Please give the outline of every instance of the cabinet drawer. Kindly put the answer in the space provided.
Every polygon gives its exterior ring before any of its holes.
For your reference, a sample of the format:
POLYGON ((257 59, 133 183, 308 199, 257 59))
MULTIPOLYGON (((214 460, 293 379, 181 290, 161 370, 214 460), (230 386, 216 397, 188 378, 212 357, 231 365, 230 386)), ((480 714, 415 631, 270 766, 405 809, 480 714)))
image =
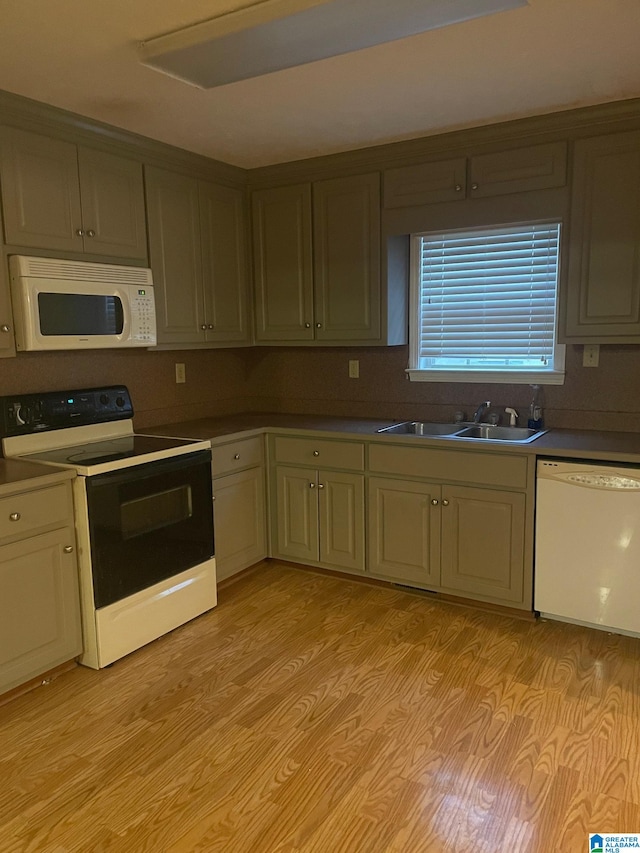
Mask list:
POLYGON ((402 476, 411 476, 473 484, 492 485, 526 489, 527 485, 527 456, 499 454, 488 451, 479 453, 436 449, 421 447, 406 447, 378 444, 371 444, 369 451, 369 466, 371 471, 402 476))
POLYGON ((38 530, 56 525, 61 526, 68 523, 72 515, 71 491, 67 483, 61 484, 0 499, 0 539, 25 535, 30 535, 38 530))
POLYGON ((277 463, 309 465, 357 470, 364 470, 364 444, 360 442, 354 442, 276 437, 274 441, 274 461, 277 463))
POLYGON ((259 466, 263 464, 263 439, 261 435, 256 437, 242 439, 212 448, 212 477, 217 477, 243 469, 259 466))

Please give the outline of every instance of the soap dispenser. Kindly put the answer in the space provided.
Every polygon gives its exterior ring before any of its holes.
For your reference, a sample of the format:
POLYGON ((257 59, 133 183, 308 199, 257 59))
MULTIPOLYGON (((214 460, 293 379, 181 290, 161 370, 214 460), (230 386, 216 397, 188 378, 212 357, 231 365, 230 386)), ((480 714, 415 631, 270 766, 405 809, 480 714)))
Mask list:
POLYGON ((543 428, 543 415, 541 401, 541 387, 537 384, 532 384, 533 396, 529 407, 528 418, 528 428, 531 429, 539 430, 543 428))

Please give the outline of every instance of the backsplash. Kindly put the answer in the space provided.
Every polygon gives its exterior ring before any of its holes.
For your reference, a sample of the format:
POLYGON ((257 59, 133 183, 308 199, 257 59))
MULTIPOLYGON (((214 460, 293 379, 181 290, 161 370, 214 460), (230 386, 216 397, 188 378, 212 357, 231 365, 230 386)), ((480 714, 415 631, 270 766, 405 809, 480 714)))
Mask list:
MULTIPOLYGON (((516 407, 523 425, 532 393, 527 385, 486 385, 439 383, 410 383, 405 377, 408 347, 374 348, 330 348, 260 347, 240 349, 165 351, 116 350, 87 352, 23 353, 14 358, 0 360, 0 394, 71 389, 119 383, 128 385, 134 404, 137 430, 159 424, 252 411, 267 411, 371 417, 393 420, 419 419, 451 421, 456 410, 464 410, 469 417, 481 400, 492 400, 492 408, 503 414, 505 406, 516 407), (186 364, 186 384, 175 384, 175 362, 186 364), (360 361, 360 379, 348 379, 348 360, 360 361)), ((543 392, 545 426, 640 432, 640 346, 601 346, 599 368, 582 368, 582 346, 567 346, 567 374, 564 386, 545 386, 543 392)))

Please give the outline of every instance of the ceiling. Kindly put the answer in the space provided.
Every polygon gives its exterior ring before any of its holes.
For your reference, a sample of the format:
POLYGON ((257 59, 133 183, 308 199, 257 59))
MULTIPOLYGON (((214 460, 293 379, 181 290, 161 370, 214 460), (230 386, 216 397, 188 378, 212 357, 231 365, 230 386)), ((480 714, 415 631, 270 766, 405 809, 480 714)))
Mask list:
POLYGON ((207 90, 199 89, 140 64, 138 43, 252 4, 252 0, 0 0, 0 88, 88 116, 235 165, 250 168, 570 108, 640 96, 640 0, 529 0, 529 5, 293 68, 207 90))

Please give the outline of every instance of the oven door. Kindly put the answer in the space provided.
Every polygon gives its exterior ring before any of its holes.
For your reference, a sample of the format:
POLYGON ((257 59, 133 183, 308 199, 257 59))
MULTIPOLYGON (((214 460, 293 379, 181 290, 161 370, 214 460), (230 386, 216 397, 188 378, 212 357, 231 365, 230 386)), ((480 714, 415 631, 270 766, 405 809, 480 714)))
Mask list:
POLYGON ((95 607, 101 608, 210 559, 214 553, 211 469, 211 450, 206 450, 86 478, 86 483, 91 549, 92 572, 95 607))

